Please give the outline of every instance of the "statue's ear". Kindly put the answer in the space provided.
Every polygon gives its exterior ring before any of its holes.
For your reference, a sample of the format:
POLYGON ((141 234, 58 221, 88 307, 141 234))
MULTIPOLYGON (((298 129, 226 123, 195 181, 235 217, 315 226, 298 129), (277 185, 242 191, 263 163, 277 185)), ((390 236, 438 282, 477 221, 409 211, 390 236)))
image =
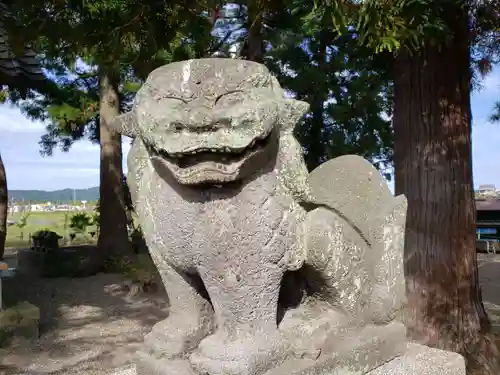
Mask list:
POLYGON ((282 129, 288 129, 293 130, 297 124, 305 114, 309 111, 310 105, 306 102, 293 99, 285 98, 282 103, 281 116, 280 120, 282 129))
POLYGON ((117 116, 113 119, 109 125, 110 128, 116 132, 122 135, 134 138, 138 135, 138 126, 136 113, 134 109, 131 111, 117 116))

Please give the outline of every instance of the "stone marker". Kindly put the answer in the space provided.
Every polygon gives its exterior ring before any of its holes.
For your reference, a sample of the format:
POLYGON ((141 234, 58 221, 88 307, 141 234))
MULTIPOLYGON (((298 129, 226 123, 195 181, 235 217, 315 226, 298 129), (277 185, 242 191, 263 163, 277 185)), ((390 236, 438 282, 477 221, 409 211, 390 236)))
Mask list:
MULTIPOLYGON (((111 125, 116 131, 135 139, 128 157, 128 182, 149 250, 162 278, 170 300, 170 316, 164 321, 157 323, 146 337, 136 368, 138 375, 260 375, 379 374, 377 367, 388 374, 422 374, 411 370, 430 364, 407 348, 405 327, 394 318, 405 302, 403 256, 406 201, 404 196, 394 197, 376 169, 362 158, 350 155, 331 160, 308 174, 300 147, 293 135, 294 127, 308 109, 306 102, 285 98, 283 90, 264 65, 248 61, 229 59, 201 59, 174 63, 154 70, 137 94, 132 111, 118 117, 111 125)), ((463 360, 452 353, 436 351, 432 358, 442 358, 444 371, 453 371, 455 375, 465 374, 463 360)), ((433 374, 447 373, 428 369, 433 374)))

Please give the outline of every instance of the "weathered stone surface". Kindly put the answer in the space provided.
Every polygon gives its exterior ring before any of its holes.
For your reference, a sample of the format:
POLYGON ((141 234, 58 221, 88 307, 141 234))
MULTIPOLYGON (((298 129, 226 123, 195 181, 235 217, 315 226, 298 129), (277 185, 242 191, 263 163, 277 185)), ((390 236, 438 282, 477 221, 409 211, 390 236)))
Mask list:
POLYGON ((310 355, 301 358, 296 358, 286 361, 280 366, 270 371, 265 375, 313 375, 330 374, 340 368, 348 369, 353 373, 363 374, 404 353, 406 349, 406 330, 403 324, 396 321, 386 326, 367 326, 361 329, 357 327, 347 327, 333 335, 326 333, 326 340, 322 348, 317 350, 318 354, 317 358, 311 357, 310 352, 305 352, 310 355))
MULTIPOLYGON (((377 348, 371 352, 368 345, 364 347, 368 352, 360 352, 357 357, 342 355, 338 356, 325 366, 321 366, 310 360, 299 359, 287 361, 276 369, 270 371, 267 375, 309 374, 314 375, 324 374, 329 375, 466 375, 465 362, 462 356, 456 353, 439 350, 412 343, 408 344, 404 354, 386 363, 377 363, 377 358, 381 358, 379 352, 384 344, 389 344, 390 339, 381 344, 375 340, 372 344, 377 348), (359 367, 359 363, 366 363, 370 360, 380 366, 368 372, 359 367), (332 367, 333 362, 339 359, 343 361, 332 367), (364 358, 362 354, 368 354, 364 358)), ((177 375, 186 375, 193 374, 189 368, 188 361, 171 362, 172 367, 164 364, 159 365, 159 372, 150 371, 150 375, 177 375)), ((137 371, 133 366, 113 373, 113 375, 137 375, 137 371)), ((389 337, 389 332, 385 335, 389 337)))
POLYGON ((436 349, 411 343, 413 344, 408 344, 408 348, 405 354, 385 364, 365 375, 465 375, 466 371, 465 362, 463 357, 456 353, 436 349))
POLYGON ((138 374, 161 375, 197 375, 192 368, 188 360, 184 359, 174 359, 158 358, 145 353, 139 353, 138 360, 136 366, 136 371, 138 374))
POLYGON ((123 368, 117 369, 115 369, 108 374, 110 375, 136 375, 137 373, 137 371, 136 366, 128 366, 123 368))
POLYGON ((362 158, 354 155, 346 155, 331 160, 321 165, 311 172, 308 179, 313 200, 325 206, 309 212, 306 222, 307 231, 305 237, 308 254, 307 264, 314 264, 316 270, 320 270, 322 283, 326 280, 330 292, 335 292, 331 297, 331 302, 358 317, 362 316, 367 322, 386 323, 394 319, 395 314, 405 303, 405 288, 403 262, 404 236, 407 204, 404 196, 394 197, 380 174, 372 165, 362 158))
POLYGON ((366 372, 402 353, 405 347, 404 327, 393 321, 395 312, 404 304, 403 250, 406 201, 404 197, 393 197, 381 176, 371 164, 357 156, 346 156, 327 162, 308 175, 300 146, 292 134, 295 124, 308 109, 307 103, 286 98, 277 81, 263 65, 248 61, 225 59, 200 59, 171 64, 154 70, 138 93, 132 111, 117 118, 112 125, 118 132, 135 138, 128 158, 130 190, 149 249, 169 296, 171 309, 169 317, 155 326, 145 339, 144 351, 137 367, 138 375, 161 374, 258 375, 296 372, 301 374, 324 373, 346 367, 366 372))

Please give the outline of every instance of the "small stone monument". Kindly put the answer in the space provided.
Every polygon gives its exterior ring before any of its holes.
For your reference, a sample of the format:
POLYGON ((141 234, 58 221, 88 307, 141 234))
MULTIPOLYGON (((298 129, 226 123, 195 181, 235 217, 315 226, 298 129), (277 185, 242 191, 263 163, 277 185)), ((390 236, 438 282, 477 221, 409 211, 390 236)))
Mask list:
POLYGON ((283 90, 264 65, 242 60, 212 58, 180 62, 161 67, 152 72, 138 93, 132 111, 118 117, 111 125, 121 134, 135 138, 128 160, 130 190, 151 255, 158 269, 170 299, 170 316, 156 324, 146 338, 136 366, 138 375, 239 375, 428 374, 465 374, 463 357, 456 354, 407 343, 405 326, 394 319, 405 300, 403 257, 406 200, 404 196, 394 197, 376 169, 362 158, 350 155, 337 158, 320 166, 309 174, 304 163, 301 147, 293 136, 294 127, 308 109, 307 103, 285 98, 283 90))

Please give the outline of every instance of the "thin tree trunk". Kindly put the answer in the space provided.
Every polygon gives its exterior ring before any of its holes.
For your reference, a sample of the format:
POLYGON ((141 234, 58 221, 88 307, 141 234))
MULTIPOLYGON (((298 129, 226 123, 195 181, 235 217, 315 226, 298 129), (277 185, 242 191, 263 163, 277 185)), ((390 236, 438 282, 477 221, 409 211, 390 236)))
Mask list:
POLYGON ((129 254, 133 251, 128 237, 126 211, 123 187, 122 151, 121 136, 110 129, 108 125, 120 111, 120 102, 117 82, 103 70, 100 74, 100 230, 98 240, 98 245, 106 259, 123 254, 129 254))
POLYGON ((417 53, 410 55, 404 51, 395 59, 394 131, 395 135, 395 186, 397 194, 405 194, 408 200, 407 231, 405 254, 405 270, 407 281, 408 305, 406 321, 411 338, 428 345, 459 352, 466 357, 469 374, 498 375, 498 352, 488 335, 489 323, 480 295, 475 240, 475 209, 472 174, 471 151, 471 133, 469 39, 467 10, 457 5, 448 5, 443 14, 454 33, 449 42, 439 48, 429 43, 417 53))
MULTIPOLYGON (((323 133, 324 121, 324 103, 328 97, 328 92, 325 92, 325 83, 315 80, 314 85, 314 90, 311 96, 311 100, 310 104, 311 112, 310 127, 307 136, 307 154, 305 155, 305 159, 307 166, 310 171, 317 167, 322 162, 321 157, 324 153, 323 133)), ((327 31, 320 31, 318 38, 318 49, 315 54, 317 61, 319 70, 326 75, 328 35, 327 31)))
POLYGON ((0 259, 3 259, 5 248, 7 229, 8 201, 8 193, 7 178, 5 168, 0 153, 0 259))
POLYGON ((257 7, 257 3, 252 0, 248 6, 249 15, 248 22, 249 23, 248 30, 247 48, 246 55, 247 60, 249 60, 261 63, 263 62, 264 52, 264 43, 262 33, 262 11, 257 7))
POLYGON ((249 30, 248 41, 248 60, 249 60, 261 63, 263 62, 264 50, 264 45, 261 31, 262 25, 261 21, 257 20, 251 26, 249 30))

